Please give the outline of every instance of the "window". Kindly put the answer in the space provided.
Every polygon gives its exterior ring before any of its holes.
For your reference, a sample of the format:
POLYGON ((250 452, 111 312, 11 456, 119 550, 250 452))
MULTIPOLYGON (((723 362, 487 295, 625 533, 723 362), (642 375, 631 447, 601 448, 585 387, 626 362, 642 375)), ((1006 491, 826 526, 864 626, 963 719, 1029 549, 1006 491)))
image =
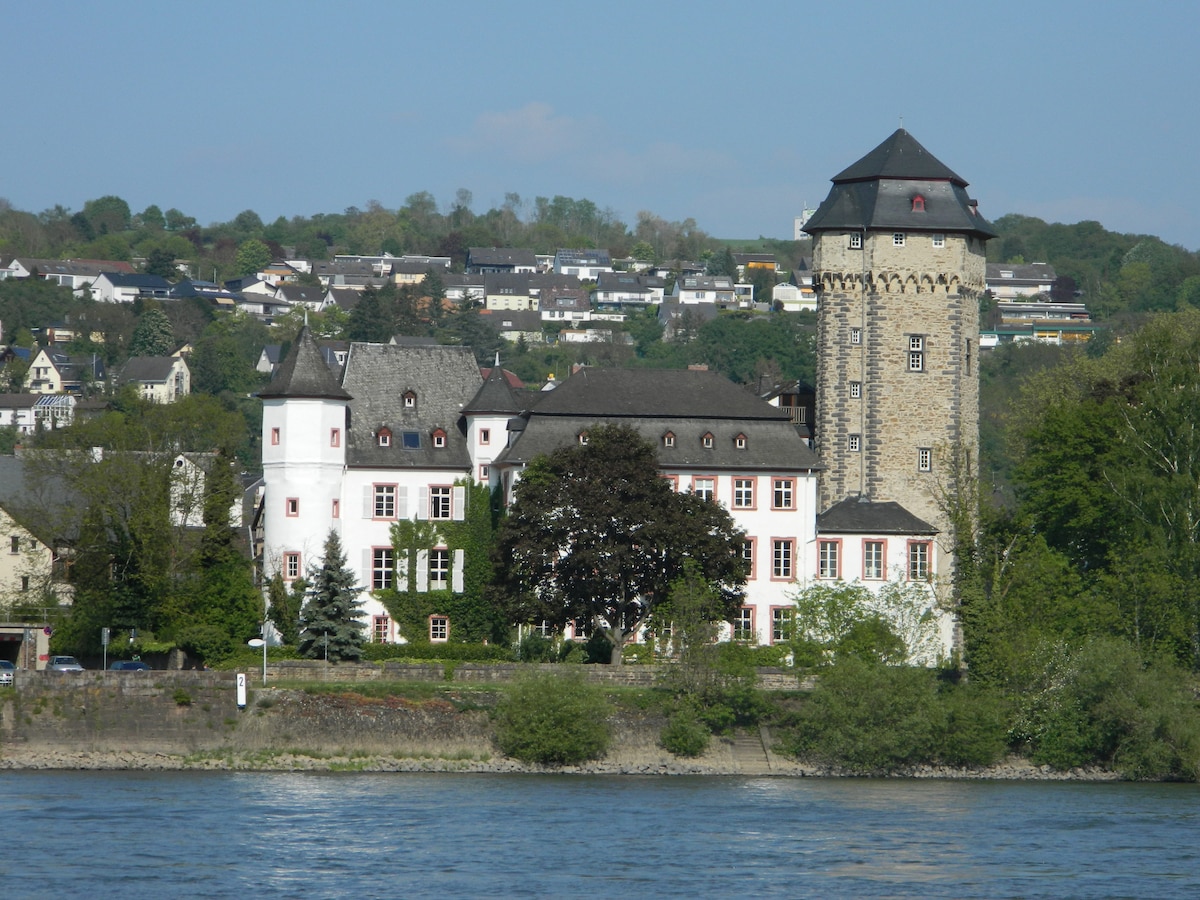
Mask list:
POLYGON ((772 543, 772 579, 791 579, 794 574, 794 541, 790 539, 775 539, 772 543))
POLYGON ((755 549, 755 538, 746 538, 742 544, 742 556, 745 566, 745 571, 748 579, 754 579, 755 575, 754 565, 755 549))
POLYGON ((863 541, 863 579, 879 580, 884 577, 884 545, 882 541, 863 541))
POLYGON ((736 508, 753 508, 755 504, 754 501, 754 479, 734 479, 733 506, 736 508))
POLYGON ((836 579, 840 576, 839 557, 839 541, 820 541, 818 549, 818 577, 825 579, 836 579))
POLYGON ((853 345, 858 345, 862 343, 862 328, 851 327, 850 332, 850 343, 853 345))
POLYGON ((490 429, 486 428, 481 428, 479 431, 479 443, 482 445, 488 445, 490 442, 490 429))
POLYGON ((333 499, 332 502, 331 517, 335 519, 340 518, 340 499, 333 499))
POLYGON ((851 399, 860 399, 862 386, 861 382, 855 381, 849 382, 849 394, 851 399))
POLYGON ((407 431, 402 433, 402 448, 408 450, 417 450, 421 448, 420 433, 412 431, 407 431))
POLYGON ((371 582, 373 590, 391 589, 394 584, 394 550, 390 547, 378 547, 372 549, 372 563, 371 582))
POLYGON ((967 375, 971 374, 972 362, 972 343, 970 339, 965 339, 965 366, 967 375))
POLYGON ((416 409, 417 404, 417 398, 415 393, 411 391, 406 391, 403 395, 403 405, 406 410, 416 409))
POLYGON ((334 427, 330 432, 330 446, 335 448, 340 447, 340 429, 334 427))
POLYGON ((579 432, 577 436, 578 443, 581 445, 587 445, 588 441, 588 437, 587 432, 579 432))
POLYGON ((735 438, 735 447, 740 450, 741 449, 745 449, 747 445, 747 437, 743 434, 738 434, 735 438))
POLYGON ((271 445, 279 445, 281 438, 281 429, 277 427, 273 427, 271 430, 271 445))
POLYGON ((300 553, 296 552, 285 552, 283 555, 283 578, 286 580, 294 580, 300 577, 301 568, 300 563, 300 553))
POLYGON ((396 517, 396 485, 382 485, 376 484, 373 493, 374 500, 373 507, 373 517, 379 519, 392 519, 396 517))
POLYGON ((21 591, 26 593, 29 589, 30 585, 30 576, 26 575, 21 575, 21 591))
POLYGON ((776 643, 790 640, 793 635, 794 611, 792 607, 772 607, 772 628, 771 639, 772 643, 776 643))
POLYGON ((930 561, 931 543, 922 541, 918 541, 909 543, 908 577, 910 581, 928 580, 930 576, 930 561))
POLYGON ((287 498, 285 507, 287 517, 295 517, 299 515, 299 498, 287 498))
POLYGON ((733 640, 747 641, 753 639, 754 635, 754 609, 751 607, 741 607, 736 612, 732 623, 733 629, 733 640))
POLYGON ((919 448, 917 455, 917 467, 919 472, 932 472, 932 452, 930 448, 919 448))
POLYGON ((583 618, 574 620, 573 624, 574 640, 586 640, 590 639, 593 633, 593 626, 591 620, 586 618, 583 618))
POLYGON ((925 198, 921 195, 918 194, 912 198, 912 212, 925 212, 925 198))
POLYGON ((945 248, 945 235, 940 233, 932 235, 932 246, 935 248, 945 248))
POLYGON ((714 445, 714 435, 709 431, 702 436, 702 446, 707 449, 711 449, 714 445))
POLYGON ((392 435, 390 430, 386 428, 380 428, 376 434, 377 445, 381 447, 389 447, 391 444, 391 439, 392 435))
POLYGON ((433 433, 433 441, 434 447, 440 449, 446 447, 446 433, 440 430, 433 433))
POLYGON ((773 498, 772 509, 792 509, 794 502, 794 483, 793 479, 787 478, 775 479, 773 483, 773 498))
POLYGON ((852 434, 848 436, 848 448, 849 452, 860 452, 861 448, 861 436, 857 434, 852 434))
POLYGON ((10 539, 10 553, 16 554, 20 552, 20 537, 14 534, 10 539))
POLYGON ((555 629, 548 620, 543 619, 536 623, 531 624, 531 630, 539 634, 543 637, 551 637, 555 634, 555 629))
POLYGON ((908 371, 913 372, 919 372, 924 370, 924 338, 921 336, 911 335, 908 339, 908 371))
POLYGON ((431 487, 429 493, 429 519, 434 520, 447 520, 452 518, 452 487, 431 487))
POLYGON ((485 464, 479 465, 479 480, 482 482, 487 482, 490 478, 490 466, 485 464))
POLYGON ((449 622, 448 617, 440 615, 431 615, 429 618, 429 639, 431 643, 448 642, 449 622))
POLYGON ((714 498, 715 490, 714 486, 715 482, 714 478, 704 477, 698 477, 693 479, 693 493, 702 499, 711 502, 714 498))
POLYGON ((849 236, 849 249, 862 249, 862 233, 851 233, 849 236))
POLYGON ((671 448, 675 446, 675 435, 671 432, 666 432, 662 438, 663 446, 667 448, 671 448))
POLYGON ((905 233, 893 233, 892 238, 894 247, 905 247, 905 233))
POLYGON ((386 615, 375 615, 372 621, 372 640, 376 643, 388 643, 390 635, 390 618, 386 615))
POLYGON ((449 583, 450 565, 450 551, 446 549, 434 549, 429 551, 428 578, 430 589, 445 589, 449 583))

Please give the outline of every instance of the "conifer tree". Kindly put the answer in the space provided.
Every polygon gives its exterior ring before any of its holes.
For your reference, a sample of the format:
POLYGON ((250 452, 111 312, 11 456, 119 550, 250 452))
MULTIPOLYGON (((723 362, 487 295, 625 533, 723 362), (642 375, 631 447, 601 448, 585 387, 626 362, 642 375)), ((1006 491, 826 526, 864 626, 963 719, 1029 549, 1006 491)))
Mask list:
POLYGON ((347 566, 347 561, 337 534, 332 529, 325 541, 323 564, 310 572, 312 584, 308 599, 301 614, 301 634, 298 648, 302 656, 310 658, 327 658, 331 661, 356 660, 360 658, 364 637, 362 624, 358 619, 360 604, 354 574, 347 566))

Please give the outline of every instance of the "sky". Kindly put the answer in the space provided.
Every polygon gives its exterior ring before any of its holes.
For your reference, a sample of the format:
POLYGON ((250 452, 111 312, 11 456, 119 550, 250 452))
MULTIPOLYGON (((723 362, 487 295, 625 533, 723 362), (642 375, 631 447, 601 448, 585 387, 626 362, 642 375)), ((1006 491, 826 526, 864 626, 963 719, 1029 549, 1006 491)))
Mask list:
POLYGON ((1200 2, 1072 0, 1003 3, 744 1, 702 4, 659 0, 456 2, 222 0, 188 3, 118 0, 92 4, 44 0, 7 9, 0 79, 8 112, 0 129, 0 196, 20 210, 81 209, 86 200, 115 193, 137 213, 153 203, 210 224, 253 209, 264 221, 363 208, 373 200, 394 211, 413 193, 428 191, 446 211, 460 188, 470 190, 476 214, 501 205, 507 195, 586 198, 632 227, 643 210, 724 238, 791 237, 795 217, 827 196, 831 177, 884 141, 900 125, 964 179, 989 220, 1013 212, 1064 224, 1093 219, 1116 232, 1151 234, 1194 251, 1200 249, 1200 123, 1195 104, 1200 82, 1200 2))

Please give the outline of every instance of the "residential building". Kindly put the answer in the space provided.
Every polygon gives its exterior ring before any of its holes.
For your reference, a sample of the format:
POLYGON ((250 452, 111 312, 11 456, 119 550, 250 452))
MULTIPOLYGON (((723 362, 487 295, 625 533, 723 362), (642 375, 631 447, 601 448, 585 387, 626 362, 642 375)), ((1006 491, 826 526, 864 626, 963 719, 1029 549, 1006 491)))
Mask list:
POLYGON ((102 302, 117 303, 131 303, 140 298, 168 299, 172 286, 161 276, 140 273, 102 272, 91 285, 92 298, 102 302))
POLYGON ((21 434, 31 434, 39 430, 50 430, 71 425, 74 420, 77 397, 67 394, 10 393, 0 395, 0 427, 13 427, 21 434))
POLYGON ((539 298, 540 315, 543 322, 549 324, 565 324, 589 321, 592 317, 592 306, 587 292, 582 288, 552 287, 539 298))
POLYGON ((671 298, 682 304, 714 303, 720 308, 734 308, 736 303, 733 279, 727 276, 715 276, 691 275, 679 277, 671 294, 671 298))
POLYGON ((103 361, 95 354, 88 356, 73 356, 53 350, 43 348, 34 356, 26 375, 25 386, 28 391, 35 394, 57 394, 61 393, 82 394, 85 385, 103 384, 106 376, 103 361))
POLYGON ((177 356, 165 357, 131 357, 120 372, 119 384, 136 384, 141 399, 162 404, 173 403, 190 393, 190 372, 185 360, 177 356))
POLYGON ((582 281, 596 281, 602 273, 611 273, 613 269, 609 251, 596 249, 558 249, 553 260, 553 271, 558 274, 575 276, 582 281))
POLYGON ((1017 264, 1011 263, 997 264, 987 263, 985 271, 986 288, 991 292, 994 299, 1001 301, 1009 301, 1032 297, 1039 294, 1048 296, 1057 278, 1057 274, 1053 266, 1045 263, 1036 262, 1027 264, 1017 264))
POLYGON ((620 310, 627 306, 639 308, 662 303, 664 299, 665 283, 663 278, 653 275, 638 275, 622 272, 600 273, 591 296, 597 308, 609 310, 613 309, 620 310))
POLYGON ((474 274, 511 273, 533 273, 539 270, 537 258, 532 250, 515 248, 482 248, 474 247, 469 249, 466 264, 466 272, 474 274))

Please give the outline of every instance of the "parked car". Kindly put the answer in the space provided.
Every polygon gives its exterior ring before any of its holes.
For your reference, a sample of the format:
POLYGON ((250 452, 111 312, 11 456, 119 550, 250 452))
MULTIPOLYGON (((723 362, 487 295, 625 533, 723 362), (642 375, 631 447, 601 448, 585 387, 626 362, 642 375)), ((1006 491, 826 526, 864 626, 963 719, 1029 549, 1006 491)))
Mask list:
POLYGON ((13 662, 6 660, 0 660, 0 685, 5 685, 12 686, 14 682, 16 667, 13 662))
POLYGON ((130 660, 119 660, 113 662, 109 667, 110 670, 126 671, 150 671, 152 667, 142 661, 130 660))
POLYGON ((51 656, 48 661, 46 667, 46 671, 69 672, 82 672, 84 669, 73 656, 51 656))

